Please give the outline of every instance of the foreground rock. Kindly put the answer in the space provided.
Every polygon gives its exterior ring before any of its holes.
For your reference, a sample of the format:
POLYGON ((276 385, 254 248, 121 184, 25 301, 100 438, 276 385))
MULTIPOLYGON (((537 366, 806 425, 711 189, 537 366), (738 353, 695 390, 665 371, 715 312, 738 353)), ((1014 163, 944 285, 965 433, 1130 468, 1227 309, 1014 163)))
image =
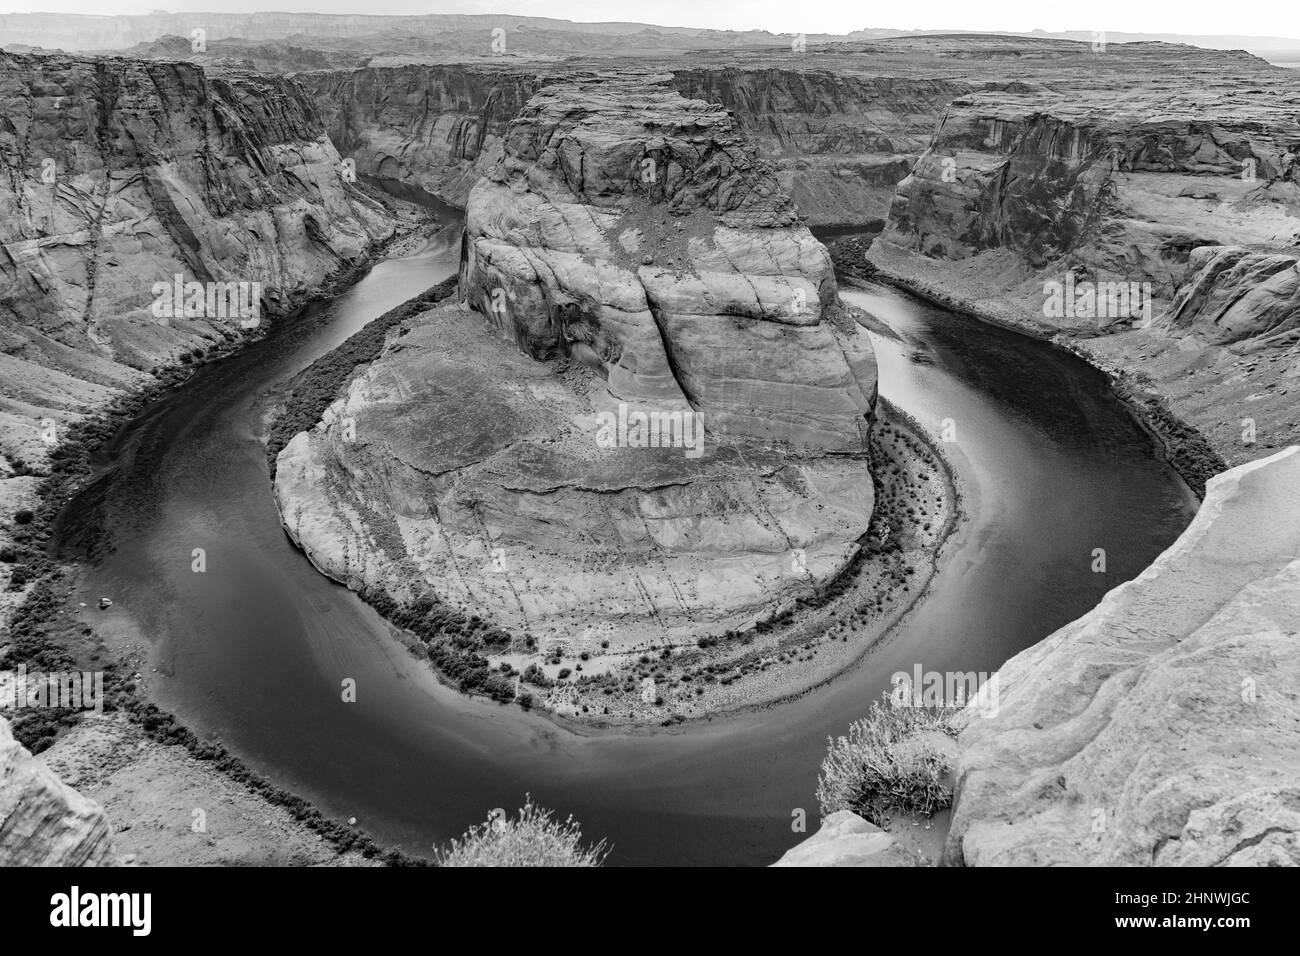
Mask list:
POLYGON ((0 866, 95 866, 111 864, 110 833, 104 814, 99 806, 62 783, 56 775, 13 739, 7 721, 0 717, 0 866))
POLYGON ((897 844, 891 835, 848 810, 842 810, 831 814, 822 823, 817 833, 791 848, 772 867, 891 867, 920 865, 919 861, 897 844))
POLYGON ((1215 477, 1200 511, 1189 529, 1143 575, 1111 592, 1094 611, 1010 660, 1000 671, 1000 711, 971 721, 959 738, 956 801, 946 851, 948 862, 971 865, 1300 865, 1300 644, 1300 513, 1294 492, 1300 480, 1300 447, 1215 477))

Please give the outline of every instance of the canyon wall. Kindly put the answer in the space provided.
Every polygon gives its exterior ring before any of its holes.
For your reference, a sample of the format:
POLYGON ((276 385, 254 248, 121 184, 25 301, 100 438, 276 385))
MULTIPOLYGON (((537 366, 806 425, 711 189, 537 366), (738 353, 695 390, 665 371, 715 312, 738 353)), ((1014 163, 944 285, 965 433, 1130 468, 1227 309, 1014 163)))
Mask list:
POLYGON ((296 81, 312 95, 324 118, 330 139, 341 155, 352 159, 360 173, 415 184, 450 204, 464 208, 472 185, 501 158, 501 135, 543 80, 535 71, 494 67, 413 65, 338 72, 324 71, 295 74, 296 81))
POLYGON ((775 162, 780 182, 811 226, 883 226, 895 189, 930 143, 936 117, 951 100, 973 89, 972 84, 958 80, 863 75, 820 69, 752 69, 726 67, 673 70, 673 84, 685 96, 719 104, 731 111, 741 129, 755 142, 762 156, 775 162))
MULTIPOLYGON (((818 68, 703 68, 664 65, 672 86, 685 97, 724 106, 763 157, 773 162, 782 191, 791 196, 808 225, 882 227, 896 187, 928 145, 936 118, 949 101, 975 87, 963 81, 839 74, 818 68)), ((500 138, 508 124, 534 92, 560 75, 553 65, 542 63, 531 65, 416 65, 375 67, 353 71, 319 71, 295 74, 326 116, 332 141, 364 173, 416 183, 448 202, 464 207, 473 184, 490 170, 501 156, 500 138)))
POLYGON ((376 241, 393 233, 390 215, 351 184, 312 99, 292 82, 273 76, 206 72, 188 64, 0 54, 0 92, 5 118, 0 124, 0 357, 0 438, 6 463, 39 467, 66 424, 101 408, 115 393, 151 381, 151 373, 220 344, 238 341, 318 290, 327 278, 364 261, 376 241), (158 282, 173 290, 178 274, 183 282, 235 282, 251 317, 201 295, 194 301, 187 293, 160 313, 158 282))

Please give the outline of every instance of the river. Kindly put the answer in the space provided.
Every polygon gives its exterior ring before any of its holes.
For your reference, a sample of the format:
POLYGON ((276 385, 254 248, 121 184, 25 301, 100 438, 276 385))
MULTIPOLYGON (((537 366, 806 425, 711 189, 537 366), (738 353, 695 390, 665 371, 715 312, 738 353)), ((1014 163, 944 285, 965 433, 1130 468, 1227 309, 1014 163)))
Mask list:
MULTIPOLYGON (((581 821, 585 835, 613 843, 612 864, 767 864, 802 836, 791 830, 792 811, 803 808, 816 827, 815 782, 827 735, 841 733, 882 692, 895 670, 987 671, 1095 605, 1105 591, 1139 572, 1182 531, 1194 511, 1189 495, 1096 371, 1063 350, 944 311, 884 286, 844 294, 892 327, 899 338, 876 336, 882 394, 939 435, 945 418, 956 428, 945 448, 966 485, 966 520, 947 543, 932 591, 909 618, 849 672, 811 695, 759 711, 649 734, 580 736, 559 729, 542 716, 462 696, 440 685, 369 607, 315 571, 279 528, 260 439, 276 388, 374 317, 455 271, 458 245, 451 229, 415 254, 382 262, 348 292, 304 310, 240 353, 205 367, 120 430, 95 461, 109 477, 102 503, 107 547, 86 569, 82 601, 111 594, 116 626, 137 632, 152 648, 151 694, 206 739, 217 739, 277 784, 308 797, 335 819, 354 816, 377 841, 420 854, 482 820, 492 807, 517 808, 525 795, 581 821), (357 702, 341 701, 339 674, 357 680, 357 702), (1106 549, 1107 573, 1091 571, 1096 548, 1106 549), (206 550, 206 573, 190 568, 195 547, 206 550)), ((66 517, 77 522, 89 504, 76 498, 66 517)))

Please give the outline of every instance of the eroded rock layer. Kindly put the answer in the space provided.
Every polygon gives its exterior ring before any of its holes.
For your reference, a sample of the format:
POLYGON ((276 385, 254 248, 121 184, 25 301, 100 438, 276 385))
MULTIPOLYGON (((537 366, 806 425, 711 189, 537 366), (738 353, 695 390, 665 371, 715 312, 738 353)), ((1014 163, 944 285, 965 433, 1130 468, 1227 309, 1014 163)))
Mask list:
POLYGON ((503 159, 469 196, 461 277, 462 294, 474 309, 493 319, 533 357, 572 356, 599 368, 612 400, 702 412, 711 431, 779 440, 826 450, 862 451, 875 395, 875 366, 869 343, 843 315, 829 256, 797 218, 794 206, 724 109, 677 95, 666 77, 607 75, 549 85, 537 93, 506 133, 503 159))
POLYGON ((150 373, 195 352, 243 337, 259 319, 207 311, 179 307, 160 317, 155 282, 239 282, 262 319, 298 304, 332 274, 363 260, 374 241, 394 229, 383 209, 352 186, 310 97, 292 82, 277 77, 207 72, 190 64, 0 53, 0 98, 5 104, 0 133, 0 427, 6 459, 38 466, 52 445, 51 430, 101 407, 119 390, 150 382, 150 373))
POLYGON ((1300 517, 1294 492, 1300 480, 1300 447, 1233 469, 1211 480, 1205 501, 1188 530, 1138 578, 1111 591, 1096 609, 1003 665, 996 713, 972 719, 959 738, 956 803, 946 853, 951 861, 973 865, 1297 865, 1300 861, 1300 578, 1300 517))

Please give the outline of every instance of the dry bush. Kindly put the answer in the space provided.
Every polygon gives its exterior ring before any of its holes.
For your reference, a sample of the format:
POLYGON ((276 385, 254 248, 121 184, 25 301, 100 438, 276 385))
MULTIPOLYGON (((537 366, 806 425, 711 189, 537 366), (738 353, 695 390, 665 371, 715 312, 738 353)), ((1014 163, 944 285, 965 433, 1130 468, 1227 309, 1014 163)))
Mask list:
POLYGON ((847 735, 828 741, 828 751, 819 771, 817 797, 823 819, 835 811, 847 809, 883 828, 895 814, 928 816, 951 805, 952 791, 941 781, 949 769, 946 758, 924 735, 934 731, 955 737, 952 719, 960 710, 954 707, 928 708, 892 705, 887 693, 883 701, 874 701, 866 716, 852 724, 847 735))
POLYGON ((436 857, 436 865, 451 867, 588 867, 601 865, 609 850, 603 840, 589 848, 581 846, 580 826, 570 817, 561 822, 553 818, 552 812, 538 806, 527 796, 524 805, 514 819, 491 820, 471 828, 461 838, 452 840, 449 847, 439 851, 436 857))

